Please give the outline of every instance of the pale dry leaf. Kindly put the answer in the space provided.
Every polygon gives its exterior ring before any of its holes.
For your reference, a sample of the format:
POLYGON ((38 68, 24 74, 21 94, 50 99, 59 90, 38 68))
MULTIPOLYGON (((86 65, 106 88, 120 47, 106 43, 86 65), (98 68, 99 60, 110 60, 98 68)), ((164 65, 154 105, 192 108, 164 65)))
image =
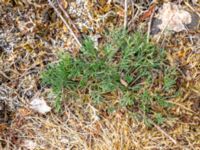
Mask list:
POLYGON ((170 3, 164 3, 162 8, 160 9, 159 10, 158 17, 157 17, 162 23, 158 25, 158 28, 162 31, 167 30, 176 31, 174 32, 179 32, 185 30, 186 30, 185 25, 190 24, 192 22, 192 18, 190 13, 182 9, 180 9, 178 5, 168 2, 170 3))
POLYGON ((32 100, 30 104, 31 105, 30 108, 38 112, 38 113, 45 114, 46 114, 46 113, 51 111, 51 107, 48 106, 43 98, 36 98, 32 100))
POLYGON ((194 4, 197 4, 198 0, 192 0, 193 5, 194 4))
POLYGON ((68 144, 69 143, 69 139, 68 139, 64 137, 63 136, 60 140, 60 142, 64 144, 68 144))
POLYGON ((31 140, 26 139, 26 140, 23 141, 23 145, 26 149, 30 150, 34 150, 36 147, 37 146, 35 142, 31 140))
POLYGON ((121 78, 120 81, 120 83, 126 87, 128 87, 128 83, 124 80, 121 78))

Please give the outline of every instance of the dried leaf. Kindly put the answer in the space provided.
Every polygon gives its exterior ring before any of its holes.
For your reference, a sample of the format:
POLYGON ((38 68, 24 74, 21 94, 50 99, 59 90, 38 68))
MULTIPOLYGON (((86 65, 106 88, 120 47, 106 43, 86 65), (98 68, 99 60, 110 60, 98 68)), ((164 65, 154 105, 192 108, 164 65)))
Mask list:
POLYGON ((151 16, 155 9, 155 6, 157 5, 154 4, 150 6, 148 10, 144 12, 140 18, 141 21, 143 21, 151 16))
POLYGON ((30 108, 42 114, 46 114, 46 113, 51 111, 51 107, 48 106, 44 100, 45 99, 40 98, 36 98, 32 100, 30 104, 31 105, 30 108))
POLYGON ((120 78, 120 83, 126 87, 128 86, 128 84, 125 80, 121 79, 120 78))
POLYGON ((28 149, 30 150, 34 150, 36 147, 36 143, 34 141, 26 139, 26 140, 23 141, 23 146, 28 149))
POLYGON ((179 32, 187 29, 185 27, 186 24, 190 24, 192 20, 191 15, 190 13, 186 11, 179 8, 178 5, 174 4, 169 2, 170 3, 165 3, 161 9, 160 8, 159 13, 157 19, 159 19, 163 22, 157 26, 162 31, 167 29, 172 31, 179 32))

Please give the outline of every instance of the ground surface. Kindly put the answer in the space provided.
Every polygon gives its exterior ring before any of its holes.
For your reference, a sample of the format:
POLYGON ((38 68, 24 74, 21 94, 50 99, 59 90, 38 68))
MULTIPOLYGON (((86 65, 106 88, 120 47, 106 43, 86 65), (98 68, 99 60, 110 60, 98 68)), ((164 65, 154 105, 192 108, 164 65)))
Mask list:
MULTIPOLYGON (((0 0, 0 142, 1 140, 0 149, 90 149, 153 149, 192 149, 197 150, 200 146, 200 120, 199 116, 200 108, 200 32, 198 16, 200 12, 199 4, 194 5, 190 2, 186 1, 181 2, 180 6, 191 12, 196 13, 196 19, 195 27, 188 27, 189 30, 162 37, 158 40, 151 40, 168 51, 168 58, 171 64, 178 64, 180 75, 180 88, 183 95, 173 100, 174 107, 167 110, 161 110, 166 114, 166 118, 163 124, 149 128, 145 126, 144 122, 138 122, 131 118, 122 110, 111 115, 97 109, 89 103, 87 104, 68 102, 63 103, 63 111, 59 114, 52 109, 52 111, 44 115, 35 112, 30 109, 30 101, 36 97, 43 97, 48 104, 53 108, 54 106, 54 97, 50 94, 51 88, 41 86, 40 81, 40 74, 48 63, 56 61, 59 53, 65 51, 69 51, 75 56, 78 52, 79 48, 69 31, 46 0, 41 0, 29 1, 24 0, 20 1, 16 0, 0 0)), ((72 21, 68 22, 78 37, 89 35, 94 39, 103 38, 103 31, 111 28, 115 26, 123 26, 124 22, 124 4, 119 1, 107 1, 77 0, 64 3, 66 10, 72 21)), ((148 33, 148 24, 151 19, 148 14, 144 15, 145 11, 149 9, 149 5, 148 1, 141 1, 137 2, 128 2, 128 21, 127 25, 130 31, 141 30, 148 33)), ((164 2, 159 2, 156 7, 161 7, 164 2)))

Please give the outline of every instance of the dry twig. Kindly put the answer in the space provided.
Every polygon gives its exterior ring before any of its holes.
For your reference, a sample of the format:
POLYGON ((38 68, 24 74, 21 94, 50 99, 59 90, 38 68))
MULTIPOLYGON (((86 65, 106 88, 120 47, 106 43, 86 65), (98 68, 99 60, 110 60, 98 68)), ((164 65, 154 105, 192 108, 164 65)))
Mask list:
POLYGON ((155 12, 156 8, 155 7, 150 17, 150 19, 148 25, 147 39, 148 42, 149 40, 151 30, 152 22, 155 12))
POLYGON ((70 23, 79 35, 80 35, 80 32, 79 31, 73 22, 68 14, 64 9, 62 5, 60 4, 59 0, 57 0, 58 5, 61 10, 65 16, 66 18, 67 19, 68 19, 70 23))
POLYGON ((127 1, 129 0, 125 0, 124 5, 124 29, 126 29, 127 25, 127 19, 128 17, 127 14, 128 16, 127 12, 128 6, 127 1))
POLYGON ((58 10, 54 5, 51 0, 48 0, 49 4, 54 10, 56 13, 58 15, 65 25, 70 32, 70 33, 74 38, 79 46, 82 47, 82 44, 81 43, 75 34, 66 21, 58 10))
POLYGON ((160 127, 157 125, 151 120, 150 119, 151 123, 151 125, 152 123, 154 127, 164 135, 168 138, 175 144, 177 144, 176 140, 174 139, 168 134, 160 127))

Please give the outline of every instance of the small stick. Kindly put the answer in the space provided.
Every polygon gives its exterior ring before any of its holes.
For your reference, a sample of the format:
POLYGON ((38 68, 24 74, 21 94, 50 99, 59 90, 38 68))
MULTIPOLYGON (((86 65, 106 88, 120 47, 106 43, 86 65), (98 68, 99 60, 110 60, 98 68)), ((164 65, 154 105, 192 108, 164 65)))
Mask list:
MULTIPOLYGON (((154 121, 152 119, 148 118, 148 119, 153 126, 164 135, 168 138, 175 144, 177 144, 176 140, 174 139, 168 134, 160 127, 158 125, 157 126, 155 122, 154 124, 154 121)), ((143 110, 140 114, 144 117, 145 117, 143 110)))
POLYGON ((175 144, 177 144, 176 140, 174 139, 162 129, 151 120, 150 119, 151 122, 157 130, 158 130, 168 138, 175 144))
POLYGON ((153 17, 155 13, 156 8, 155 7, 150 17, 150 19, 148 25, 147 39, 147 42, 149 42, 149 40, 151 29, 153 17))
POLYGON ((127 0, 125 0, 124 5, 124 29, 126 29, 127 25, 127 16, 128 18, 127 13, 128 5, 127 7, 128 3, 127 5, 127 0))
POLYGON ((69 21, 78 34, 80 35, 80 33, 76 26, 74 24, 67 12, 65 11, 63 7, 60 3, 59 0, 57 0, 58 5, 60 9, 61 9, 65 16, 69 21))
POLYGON ((75 34, 66 21, 61 14, 54 5, 51 1, 52 0, 48 0, 49 3, 52 8, 53 8, 57 15, 58 15, 65 25, 70 32, 71 34, 74 38, 79 46, 82 47, 82 45, 78 38, 77 38, 75 34))

